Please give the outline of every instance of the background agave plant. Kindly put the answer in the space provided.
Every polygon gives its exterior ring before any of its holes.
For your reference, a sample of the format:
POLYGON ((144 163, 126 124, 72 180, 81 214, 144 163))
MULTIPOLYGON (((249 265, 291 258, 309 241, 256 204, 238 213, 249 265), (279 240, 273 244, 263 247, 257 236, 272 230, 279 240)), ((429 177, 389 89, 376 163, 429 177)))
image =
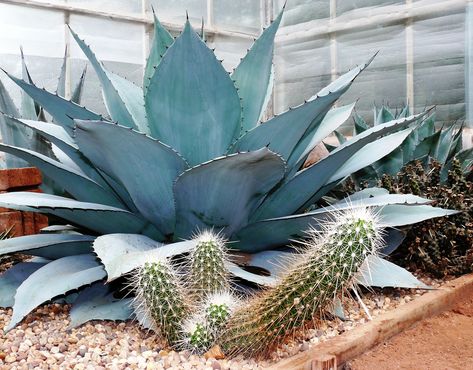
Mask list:
MULTIPOLYGON (((274 38, 283 12, 266 29, 232 73, 228 74, 212 52, 187 22, 181 35, 175 39, 156 20, 154 43, 146 66, 143 89, 106 69, 87 45, 72 31, 72 35, 88 58, 102 84, 103 94, 112 122, 72 101, 39 88, 30 82, 8 76, 53 117, 53 123, 20 119, 6 114, 3 119, 15 127, 26 126, 62 150, 66 156, 58 160, 28 148, 1 144, 1 150, 19 157, 38 167, 66 191, 67 196, 19 192, 0 195, 0 206, 23 210, 47 213, 65 220, 74 226, 51 227, 44 234, 10 239, 1 243, 0 252, 7 254, 21 252, 36 256, 31 262, 16 265, 0 277, 0 306, 14 306, 10 329, 39 304, 82 287, 74 303, 71 313, 73 326, 91 319, 126 319, 132 314, 127 300, 118 300, 112 293, 122 276, 156 258, 168 257, 189 252, 196 244, 189 239, 196 230, 212 229, 231 241, 233 250, 250 253, 250 265, 272 270, 274 261, 285 251, 275 250, 302 236, 309 226, 317 228, 330 212, 363 205, 376 208, 385 226, 394 227, 452 213, 429 205, 428 200, 412 195, 389 195, 380 188, 362 192, 329 208, 304 212, 347 176, 383 157, 401 144, 427 112, 391 121, 366 130, 333 150, 328 157, 305 169, 300 170, 310 151, 350 116, 354 104, 329 110, 372 60, 342 75, 303 104, 258 125, 270 92, 274 38), (104 286, 103 279, 113 283, 104 286)), ((379 258, 372 263, 372 274, 364 280, 366 285, 393 286, 420 286, 418 280, 402 269, 379 258)), ((228 271, 242 280, 258 284, 271 284, 275 278, 248 272, 234 262, 226 261, 228 271)), ((395 229, 386 239, 396 241, 395 229)))
MULTIPOLYGON (((435 129, 435 113, 433 113, 414 129, 400 146, 380 160, 373 163, 352 175, 351 178, 358 187, 363 183, 370 185, 376 185, 383 175, 396 175, 407 163, 417 160, 421 160, 427 168, 432 159, 441 164, 441 175, 440 179, 443 183, 447 180, 448 170, 452 167, 453 159, 458 159, 465 174, 470 173, 473 165, 473 148, 462 149, 462 127, 451 126, 446 128, 435 129)), ((379 125, 397 119, 410 116, 409 108, 406 104, 401 110, 394 111, 383 105, 380 109, 374 108, 373 126, 379 125)), ((359 134, 365 131, 370 127, 362 117, 355 113, 353 135, 359 134)), ((335 132, 340 144, 347 140, 341 133, 335 132)), ((332 146, 327 149, 333 150, 332 146)))

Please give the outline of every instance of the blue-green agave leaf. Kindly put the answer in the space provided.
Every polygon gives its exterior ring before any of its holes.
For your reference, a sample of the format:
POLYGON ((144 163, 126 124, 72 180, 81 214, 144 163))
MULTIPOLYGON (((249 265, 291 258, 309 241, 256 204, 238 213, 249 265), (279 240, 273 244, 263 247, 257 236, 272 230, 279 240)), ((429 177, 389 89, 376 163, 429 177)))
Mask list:
POLYGON ((124 185, 141 214, 158 227, 165 235, 173 233, 175 222, 175 213, 172 187, 175 180, 188 166, 182 157, 171 148, 154 139, 119 125, 93 121, 77 121, 76 140, 81 152, 94 163, 96 167, 107 173, 124 185))
POLYGON ((435 152, 434 157, 437 161, 443 164, 447 162, 451 147, 456 144, 453 137, 453 131, 455 127, 453 125, 445 129, 440 130, 440 135, 437 147, 435 152))
MULTIPOLYGON (((347 141, 335 149, 325 158, 311 166, 299 172, 291 179, 280 187, 275 192, 265 199, 262 205, 255 213, 252 219, 255 220, 267 218, 271 218, 291 214, 304 207, 313 203, 318 200, 314 197, 325 184, 333 182, 349 174, 351 170, 356 170, 360 168, 351 160, 356 154, 360 150, 365 153, 363 157, 357 160, 363 160, 365 166, 370 164, 369 157, 374 161, 380 158, 370 154, 366 154, 364 147, 378 139, 382 136, 406 127, 420 118, 428 112, 426 112, 404 119, 395 120, 369 129, 347 141)), ((388 153, 394 148, 386 147, 384 154, 388 153)), ((377 151, 379 148, 375 144, 377 151)), ((390 140, 389 136, 386 140, 390 140)))
POLYGON ((363 132, 368 129, 369 129, 369 126, 362 117, 357 113, 355 113, 353 117, 354 121, 354 135, 357 135, 363 132))
POLYGON ((387 107, 383 105, 376 116, 375 125, 377 125, 391 121, 395 119, 394 115, 391 112, 387 107))
POLYGON ((0 255, 11 254, 19 252, 30 255, 33 255, 50 259, 55 259, 69 255, 78 254, 82 254, 90 252, 91 243, 96 238, 88 235, 74 234, 39 234, 37 235, 32 235, 16 237, 0 241, 0 255), (83 253, 76 253, 81 251, 83 253))
POLYGON ((56 91, 56 94, 62 97, 65 97, 66 87, 66 78, 67 64, 67 60, 68 50, 66 45, 63 58, 63 62, 61 66, 60 74, 58 80, 56 91))
POLYGON ((384 235, 382 236, 383 242, 383 246, 378 253, 382 256, 386 256, 389 255, 397 249, 401 244, 404 240, 407 234, 404 231, 393 228, 386 228, 384 235))
POLYGON ((124 126, 135 128, 144 133, 149 133, 144 106, 143 92, 141 88, 124 78, 105 69, 102 63, 98 60, 93 52, 90 48, 75 32, 70 29, 71 34, 93 67, 100 81, 105 102, 108 111, 112 119, 124 126))
POLYGON ((83 92, 83 88, 85 80, 85 78, 87 70, 87 64, 86 64, 83 70, 79 80, 74 89, 72 93, 71 100, 73 102, 80 105, 81 101, 83 92))
POLYGON ((24 81, 16 78, 7 73, 10 79, 14 82, 43 107, 47 111, 48 111, 57 123, 61 124, 71 137, 73 134, 74 124, 73 119, 94 120, 102 120, 101 116, 86 109, 72 102, 62 98, 54 94, 48 92, 24 81))
POLYGON ((345 122, 351 115, 355 105, 355 103, 343 106, 332 109, 327 113, 311 136, 306 137, 310 140, 303 140, 296 148, 289 161, 289 165, 292 166, 295 162, 295 169, 299 168, 302 166, 310 152, 328 136, 345 122), (304 148, 302 153, 300 155, 296 154, 301 143, 304 148), (303 142, 308 141, 308 143, 303 142))
POLYGON ((158 66, 161 61, 162 57, 170 46, 174 43, 174 39, 172 36, 162 25, 156 15, 153 8, 154 26, 154 35, 153 40, 148 58, 146 64, 143 81, 143 89, 146 95, 148 86, 157 66, 158 66))
POLYGON ((432 289, 420 281, 413 275, 403 268, 374 255, 369 255, 361 267, 359 272, 355 278, 357 283, 365 286, 388 287, 412 288, 421 289, 432 289))
POLYGON ((86 322, 93 320, 105 320, 124 321, 129 319, 133 316, 132 298, 120 299, 114 297, 112 292, 109 287, 101 282, 92 284, 90 287, 87 287, 80 292, 71 309, 70 314, 71 323, 68 328, 74 328, 79 326, 86 322))
POLYGON ((348 72, 340 77, 318 93, 312 97, 305 103, 275 117, 245 133, 231 148, 231 152, 256 150, 266 146, 287 160, 293 152, 301 139, 310 132, 317 129, 313 124, 320 124, 321 120, 330 109, 332 105, 349 87, 354 80, 368 65, 372 60, 371 58, 368 62, 348 72))
POLYGON ((188 252, 195 247, 196 241, 192 240, 169 244, 163 244, 142 235, 130 234, 111 234, 100 236, 94 241, 93 248, 95 252, 103 264, 108 276, 108 281, 111 281, 125 274, 142 265, 155 259, 170 257, 188 252))
POLYGON ((226 267, 229 272, 234 276, 250 282, 256 283, 256 284, 264 286, 273 286, 277 283, 277 279, 271 276, 267 276, 255 274, 245 270, 239 266, 231 262, 226 262, 226 267))
POLYGON ((151 135, 177 150, 192 165, 196 165, 220 156, 224 154, 235 137, 239 135, 241 127, 240 123, 241 107, 237 91, 230 77, 213 53, 193 30, 188 20, 184 30, 168 50, 161 61, 151 79, 145 99, 146 109, 150 127, 151 135))
POLYGON ((46 262, 37 263, 35 262, 20 262, 10 268, 0 276, 0 307, 4 308, 8 307, 12 307, 14 304, 14 298, 18 287, 34 272, 48 263, 46 262))
POLYGON ((271 276, 277 278, 281 276, 288 268, 291 264, 294 253, 286 251, 278 250, 270 250, 256 253, 249 255, 250 261, 249 259, 248 265, 252 267, 257 267, 265 270, 270 273, 271 276))
POLYGON ((418 205, 414 206, 410 205, 393 204, 382 208, 379 213, 380 221, 386 226, 401 226, 408 225, 430 219, 432 218, 441 217, 457 214, 458 211, 434 207, 427 205, 418 205))
POLYGON ((232 78, 235 82, 235 84, 238 89, 238 93, 242 100, 242 129, 246 131, 254 128, 257 124, 262 112, 267 107, 264 105, 267 94, 267 87, 271 84, 270 80, 271 76, 275 35, 278 29, 284 12, 284 7, 280 12, 278 16, 269 27, 265 29, 261 36, 257 39, 246 55, 239 64, 232 74, 232 78))
POLYGON ((55 183, 60 186, 77 199, 87 202, 98 203, 115 206, 122 206, 121 201, 110 192, 103 188, 97 183, 83 174, 68 166, 31 150, 0 144, 0 151, 6 152, 17 156, 23 159, 32 165, 38 167, 44 175, 54 179, 55 183))
POLYGON ((212 228, 228 237, 248 223, 249 217, 254 210, 260 203, 265 194, 269 192, 283 177, 285 172, 285 163, 280 157, 266 148, 252 152, 240 153, 216 159, 190 169, 180 176, 176 181, 174 188, 174 195, 176 203, 176 225, 175 238, 190 238, 196 231, 212 228))
MULTIPOLYGON (((26 119, 36 120, 38 117, 39 109, 36 105, 35 101, 24 91, 22 91, 21 96, 21 104, 20 108, 21 112, 21 116, 26 119)), ((20 48, 21 59, 22 65, 22 79, 30 84, 33 84, 33 82, 25 61, 23 50, 24 49, 20 48)))
POLYGON ((370 198, 377 196, 389 194, 389 192, 387 189, 376 187, 371 187, 359 191, 355 193, 350 195, 346 198, 341 200, 335 204, 345 203, 348 201, 353 201, 370 198))
MULTIPOLYGON (((0 112, 4 113, 0 115, 0 130, 2 142, 9 144, 27 148, 30 146, 31 140, 31 134, 24 126, 15 124, 6 119, 6 115, 10 115, 19 117, 19 112, 10 95, 3 84, 0 79, 0 112)), ((26 162, 15 156, 7 154, 5 158, 6 166, 9 168, 19 168, 29 166, 26 162)))
MULTIPOLYGON (((405 225, 404 221, 390 216, 390 207, 410 207, 407 211, 411 210, 414 214, 417 207, 421 207, 434 208, 429 206, 419 205, 414 206, 414 204, 424 204, 430 201, 414 195, 392 194, 388 194, 353 201, 349 197, 344 201, 329 207, 298 215, 287 216, 259 221, 249 225, 238 232, 234 238, 236 244, 232 244, 232 248, 248 252, 263 251, 286 245, 292 240, 297 240, 304 236, 304 231, 310 227, 319 228, 321 222, 331 219, 331 213, 335 210, 339 210, 348 209, 352 207, 375 207, 375 210, 380 212, 384 222, 388 221, 387 226, 396 226, 405 225), (401 203, 412 204, 410 205, 397 206, 401 203)), ((438 217, 448 214, 448 211, 435 207, 433 212, 428 209, 417 211, 417 219, 413 215, 407 223, 412 223, 424 220, 427 215, 431 217, 438 217)), ((399 213, 404 209, 398 209, 399 213)))
POLYGON ((94 255, 88 254, 69 256, 51 262, 32 273, 18 288, 16 292, 12 318, 5 330, 8 331, 15 327, 26 315, 39 305, 55 297, 89 284, 95 281, 102 279, 106 276, 105 270, 96 259, 94 255))
POLYGON ((3 207, 26 211, 47 213, 55 215, 73 223, 103 234, 118 232, 137 233, 141 233, 162 240, 163 236, 157 229, 148 222, 129 212, 123 209, 100 204, 83 202, 50 194, 26 192, 14 192, 8 193, 0 194, 0 205, 3 207))

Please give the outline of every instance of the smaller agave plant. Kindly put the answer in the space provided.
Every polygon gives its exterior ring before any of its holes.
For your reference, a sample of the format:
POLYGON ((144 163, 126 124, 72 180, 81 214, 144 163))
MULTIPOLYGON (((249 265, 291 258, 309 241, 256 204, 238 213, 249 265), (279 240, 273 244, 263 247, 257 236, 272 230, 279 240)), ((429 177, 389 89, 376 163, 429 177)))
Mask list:
MULTIPOLYGON (((389 194, 383 189, 372 188, 355 194, 325 209, 318 206, 320 199, 349 175, 384 157, 399 146, 428 113, 424 112, 375 126, 341 144, 325 158, 307 168, 302 168, 308 154, 350 116, 355 104, 330 109, 372 59, 342 75, 302 104, 264 122, 259 122, 271 92, 272 62, 275 35, 283 15, 283 10, 259 38, 230 75, 188 21, 176 39, 155 19, 155 35, 141 88, 107 69, 83 40, 71 30, 71 34, 88 59, 99 79, 110 120, 56 94, 37 87, 32 82, 7 75, 53 117, 51 123, 4 114, 3 119, 13 127, 27 127, 66 154, 60 158, 54 158, 26 147, 0 143, 0 150, 18 157, 37 167, 65 191, 63 196, 41 193, 19 192, 0 194, 0 206, 19 210, 48 213, 64 224, 52 226, 39 235, 13 238, 0 242, 0 254, 24 253, 34 256, 32 260, 12 267, 0 277, 0 306, 13 307, 12 319, 6 329, 10 330, 38 305, 65 295, 72 304, 71 321, 73 326, 94 319, 122 320, 135 317, 145 325, 152 319, 173 343, 184 329, 173 318, 189 315, 188 297, 203 303, 208 295, 227 288, 226 283, 213 281, 230 275, 237 280, 241 291, 274 284, 274 264, 288 253, 284 251, 292 240, 305 238, 304 231, 311 227, 318 229, 331 213, 363 205, 375 208, 386 229, 386 245, 399 243, 396 227, 454 213, 428 204, 429 200, 417 196, 389 194), (141 272, 136 292, 143 300, 143 310, 131 311, 131 298, 119 299, 113 294, 125 284, 125 277, 136 268, 141 272), (213 231, 229 242, 233 253, 227 259, 219 238, 209 243, 192 237, 199 230, 213 231), (160 284, 168 301, 161 305, 145 290, 152 284, 160 284), (181 272, 173 269, 173 262, 190 253, 196 261, 181 272), (173 292, 185 291, 188 287, 192 293, 176 307, 173 292), (194 276, 190 286, 180 283, 181 273, 194 276), (251 267, 268 270, 266 275, 253 273, 251 267), (154 307, 163 311, 162 315, 149 315, 154 307), (246 260, 233 257, 246 252, 246 260), (208 254, 212 260, 205 263, 208 254)), ((424 286, 405 270, 377 257, 372 262, 371 276, 364 281, 366 285, 417 287, 424 286)))
MULTIPOLYGON (((409 134, 401 145, 383 158, 356 172, 351 177, 357 185, 364 183, 375 185, 386 175, 394 176, 408 163, 418 160, 423 161, 426 167, 433 160, 441 164, 441 181, 445 182, 455 157, 460 161, 464 174, 471 172, 473 164, 473 148, 462 149, 462 127, 456 128, 454 124, 447 128, 435 129, 435 113, 432 113, 409 134)), ((403 109, 396 111, 391 110, 387 106, 383 106, 379 109, 374 108, 374 126, 411 115, 407 104, 403 109)), ((371 128, 359 114, 355 113, 353 135, 360 134, 371 128)), ((341 145, 347 140, 343 135, 336 131, 336 135, 341 145)))

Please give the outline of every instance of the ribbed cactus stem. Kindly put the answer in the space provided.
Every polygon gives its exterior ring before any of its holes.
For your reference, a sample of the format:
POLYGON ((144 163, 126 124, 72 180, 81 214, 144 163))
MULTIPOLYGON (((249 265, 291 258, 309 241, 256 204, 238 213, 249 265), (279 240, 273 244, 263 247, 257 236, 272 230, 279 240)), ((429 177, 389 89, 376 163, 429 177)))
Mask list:
POLYGON ((202 354, 210 349, 214 341, 214 336, 213 332, 208 323, 203 315, 197 314, 184 321, 182 328, 182 347, 187 349, 195 353, 202 354))
POLYGON ((367 209, 355 209, 334 215, 334 221, 326 224, 322 233, 311 230, 303 252, 297 256, 279 284, 251 300, 248 304, 237 310, 228 323, 226 332, 220 338, 221 345, 225 353, 229 355, 243 354, 247 356, 263 357, 269 353, 297 330, 303 329, 306 324, 321 317, 321 313, 332 305, 335 297, 337 297, 352 284, 353 278, 368 254, 375 254, 379 248, 380 232, 375 216, 367 209))
POLYGON ((180 330, 182 321, 188 316, 189 308, 186 299, 186 295, 176 274, 167 260, 163 259, 162 261, 152 262, 148 262, 142 267, 138 271, 135 283, 136 297, 136 301, 141 305, 137 308, 142 310, 153 322, 155 326, 171 346, 176 345, 179 341, 180 330))
POLYGON ((226 290, 229 286, 228 273, 226 266, 226 258, 227 249, 225 245, 225 240, 217 234, 210 231, 205 231, 196 236, 197 244, 194 250, 190 253, 189 260, 189 275, 187 279, 190 291, 199 298, 204 298, 206 295, 226 290))

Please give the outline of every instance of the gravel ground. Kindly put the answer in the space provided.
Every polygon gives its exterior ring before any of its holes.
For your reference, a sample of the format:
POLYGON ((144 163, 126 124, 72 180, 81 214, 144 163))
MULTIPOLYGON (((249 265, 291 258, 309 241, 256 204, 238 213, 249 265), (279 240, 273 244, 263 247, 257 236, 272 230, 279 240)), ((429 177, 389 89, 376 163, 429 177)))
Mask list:
MULTIPOLYGON (((30 314, 20 325, 0 338, 0 369, 163 369, 259 369, 281 359, 309 349, 319 343, 367 322, 366 315, 356 301, 349 301, 347 307, 348 313, 346 322, 339 319, 324 320, 317 329, 309 329, 301 338, 296 338, 280 348, 272 355, 270 360, 258 363, 250 359, 236 358, 231 360, 193 355, 187 351, 177 352, 166 349, 161 341, 153 333, 142 330, 136 322, 119 323, 102 321, 89 322, 76 329, 67 330, 69 323, 68 312, 70 307, 66 305, 52 304, 40 307, 30 314)), ((374 289, 364 294, 363 300, 373 317, 406 303, 425 293, 425 291, 409 289, 388 289, 382 290, 374 289)), ((0 309, 0 329, 10 321, 12 309, 0 309)), ((423 279, 427 284, 438 288, 442 282, 423 279)))

